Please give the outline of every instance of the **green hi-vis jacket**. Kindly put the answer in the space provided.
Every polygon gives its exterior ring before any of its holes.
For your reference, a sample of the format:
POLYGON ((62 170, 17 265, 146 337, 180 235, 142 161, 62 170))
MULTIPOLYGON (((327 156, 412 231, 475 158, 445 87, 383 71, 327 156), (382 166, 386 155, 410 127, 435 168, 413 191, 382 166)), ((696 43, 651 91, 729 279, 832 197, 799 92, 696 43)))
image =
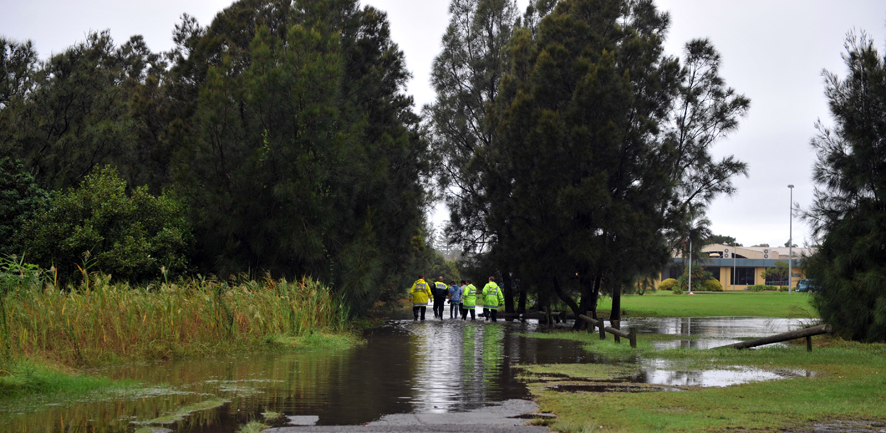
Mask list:
POLYGON ((427 283, 422 279, 417 279, 414 283, 411 289, 410 293, 413 299, 413 306, 416 307, 427 306, 429 299, 429 287, 427 283))
POLYGON ((500 305, 504 304, 504 298, 501 290, 495 282, 490 282, 483 288, 482 293, 484 301, 484 308, 491 309, 498 309, 500 305))
POLYGON ((471 284, 464 287, 462 299, 462 307, 466 309, 471 310, 475 308, 477 296, 478 289, 472 284, 471 284))

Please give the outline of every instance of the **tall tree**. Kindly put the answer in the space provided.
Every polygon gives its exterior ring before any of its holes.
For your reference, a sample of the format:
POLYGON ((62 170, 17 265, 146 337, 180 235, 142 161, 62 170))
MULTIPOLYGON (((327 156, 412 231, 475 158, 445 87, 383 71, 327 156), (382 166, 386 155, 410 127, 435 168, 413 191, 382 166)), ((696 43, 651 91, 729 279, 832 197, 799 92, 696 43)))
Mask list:
POLYGON ((815 238, 822 241, 820 250, 806 262, 806 275, 822 288, 812 300, 823 320, 832 325, 836 333, 845 338, 870 342, 886 340, 886 291, 883 284, 886 275, 886 181, 886 61, 873 46, 873 41, 864 34, 851 34, 846 38, 844 60, 849 72, 843 80, 831 72, 824 72, 829 109, 836 122, 832 129, 817 123, 819 133, 810 143, 818 156, 812 174, 816 185, 814 202, 804 216, 812 225, 815 238))
MULTIPOLYGON (((747 100, 725 87, 717 72, 718 56, 705 40, 688 43, 686 64, 663 54, 662 42, 669 23, 668 15, 657 11, 651 1, 593 0, 562 1, 533 28, 530 24, 516 32, 510 44, 511 70, 501 81, 499 99, 493 114, 495 133, 491 144, 477 150, 466 169, 473 174, 490 208, 482 220, 488 231, 497 234, 489 253, 520 257, 519 274, 538 287, 548 287, 578 314, 594 309, 601 289, 613 294, 613 319, 620 319, 620 291, 643 275, 661 268, 675 245, 667 233, 687 232, 692 221, 703 221, 704 207, 713 196, 733 191, 730 178, 746 169, 743 164, 729 157, 716 164, 708 153, 712 144, 733 129, 747 108, 747 100), (706 170, 718 173, 719 180, 705 182, 700 174, 706 170)), ((696 222, 690 234, 699 242, 710 234, 705 226, 696 222)))
MULTIPOLYGON (((239 1, 221 13, 205 31, 194 31, 192 58, 211 59, 205 77, 194 78, 199 96, 191 124, 194 140, 186 148, 179 174, 182 187, 186 188, 201 224, 198 228, 202 266, 226 274, 254 268, 289 276, 313 275, 336 288, 346 297, 356 313, 363 312, 378 296, 381 284, 396 284, 396 273, 407 269, 413 250, 411 241, 420 231, 425 197, 421 176, 426 170, 425 146, 417 130, 417 118, 411 111, 412 100, 401 93, 407 77, 402 53, 391 40, 386 15, 370 6, 359 10, 355 1, 297 1, 286 13, 279 2, 239 1)), ((186 67, 187 59, 177 66, 182 70, 201 70, 186 67)))
MULTIPOLYGON (((484 250, 500 233, 492 232, 484 222, 490 205, 478 177, 479 173, 470 169, 470 164, 479 150, 490 145, 496 136, 491 111, 497 102, 500 80, 509 68, 508 45, 518 18, 516 3, 512 0, 453 0, 450 4, 450 23, 442 39, 443 50, 434 60, 431 80, 437 94, 435 102, 423 108, 430 128, 432 151, 440 158, 435 171, 437 184, 450 211, 450 223, 446 230, 447 239, 474 255, 484 250)), ((505 283, 506 311, 513 312, 513 295, 508 279, 505 283)), ((500 265, 507 276, 508 257, 501 257, 500 265)))

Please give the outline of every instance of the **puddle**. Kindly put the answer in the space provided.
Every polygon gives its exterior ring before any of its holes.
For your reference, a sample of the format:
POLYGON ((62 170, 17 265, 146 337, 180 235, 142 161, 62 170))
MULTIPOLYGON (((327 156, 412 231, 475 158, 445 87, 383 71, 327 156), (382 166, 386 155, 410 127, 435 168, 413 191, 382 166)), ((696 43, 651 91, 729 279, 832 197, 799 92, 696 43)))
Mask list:
MULTIPOLYGON (((511 399, 530 399, 528 386, 518 378, 518 365, 607 363, 611 362, 584 350, 580 342, 523 337, 538 330, 538 323, 501 322, 495 323, 430 320, 415 324, 410 316, 366 332, 364 345, 344 351, 261 354, 222 355, 195 359, 138 363, 99 370, 94 373, 117 379, 124 378, 143 383, 146 387, 133 391, 90 395, 80 401, 46 399, 25 405, 15 402, 0 403, 0 432, 22 432, 65 433, 77 431, 126 432, 170 429, 181 433, 232 433, 251 420, 263 419, 262 413, 276 412, 284 415, 280 422, 301 425, 363 425, 393 414, 464 413, 511 399), (171 419, 173 423, 149 426, 139 423, 171 419), (205 409, 197 404, 211 400, 222 405, 205 409)), ((743 368, 684 372, 666 363, 639 364, 634 374, 611 381, 596 381, 570 388, 564 382, 559 389, 566 392, 651 392, 686 386, 727 386, 748 382, 811 375, 802 371, 769 371, 743 368)), ((783 319, 714 318, 710 319, 635 319, 622 322, 623 328, 636 327, 641 335, 651 333, 692 336, 691 340, 665 343, 702 348, 709 344, 723 345, 740 338, 760 337, 799 328, 810 321, 783 319)), ((539 378, 547 382, 564 381, 562 376, 547 374, 539 378)))
POLYGON ((547 389, 562 392, 573 392, 613 393, 611 392, 628 393, 654 392, 665 391, 679 391, 679 388, 671 388, 652 386, 647 386, 632 384, 620 384, 598 383, 593 384, 579 385, 555 385, 547 389))

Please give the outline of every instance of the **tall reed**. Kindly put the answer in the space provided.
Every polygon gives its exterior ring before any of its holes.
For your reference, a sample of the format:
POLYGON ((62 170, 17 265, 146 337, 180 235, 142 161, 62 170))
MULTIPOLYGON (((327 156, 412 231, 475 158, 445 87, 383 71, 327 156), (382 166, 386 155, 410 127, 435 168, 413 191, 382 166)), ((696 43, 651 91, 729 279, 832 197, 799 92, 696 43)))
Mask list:
POLYGON ((208 353, 229 350, 248 350, 284 337, 298 337, 318 332, 341 332, 347 328, 348 308, 324 286, 310 279, 297 282, 267 279, 262 281, 249 280, 232 283, 194 279, 150 287, 132 287, 125 283, 111 283, 108 276, 95 274, 74 290, 60 290, 51 284, 6 292, 5 303, 9 345, 12 355, 44 358, 74 366, 94 365, 118 359, 165 358, 183 354, 208 353))

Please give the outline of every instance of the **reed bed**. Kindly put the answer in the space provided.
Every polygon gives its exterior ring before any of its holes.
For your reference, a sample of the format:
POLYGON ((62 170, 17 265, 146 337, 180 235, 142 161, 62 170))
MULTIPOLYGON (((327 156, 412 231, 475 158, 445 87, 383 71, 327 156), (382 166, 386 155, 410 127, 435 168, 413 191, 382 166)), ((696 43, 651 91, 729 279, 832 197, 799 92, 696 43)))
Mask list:
POLYGON ((5 359, 24 357, 51 360, 65 365, 82 367, 129 359, 162 359, 183 355, 258 349, 266 345, 297 344, 300 338, 316 333, 340 333, 348 328, 348 309, 328 288, 309 278, 296 283, 284 280, 242 281, 234 283, 194 279, 145 287, 133 287, 125 283, 111 283, 109 276, 94 275, 75 290, 61 290, 52 284, 8 291, 3 302, 5 311, 5 359))

